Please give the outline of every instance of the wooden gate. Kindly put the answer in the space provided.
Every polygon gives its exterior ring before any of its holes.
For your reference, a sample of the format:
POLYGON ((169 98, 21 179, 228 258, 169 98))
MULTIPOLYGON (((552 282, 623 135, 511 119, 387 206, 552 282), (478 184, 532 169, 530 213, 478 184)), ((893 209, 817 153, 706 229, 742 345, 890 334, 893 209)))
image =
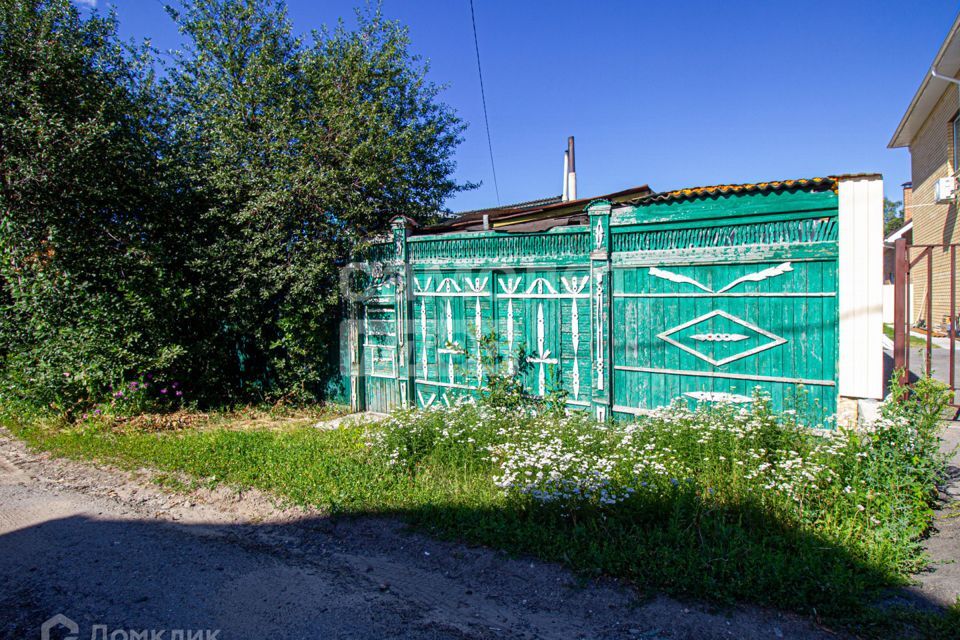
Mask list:
POLYGON ((362 350, 362 357, 365 385, 364 393, 368 403, 368 409, 377 412, 387 412, 400 405, 396 383, 398 376, 398 358, 396 313, 393 305, 373 302, 365 306, 363 320, 364 326, 363 335, 365 339, 362 350))
POLYGON ((666 264, 626 268, 615 271, 614 323, 624 329, 614 334, 615 412, 636 413, 679 399, 749 403, 757 386, 769 393, 778 406, 790 405, 800 400, 813 401, 830 414, 835 406, 837 300, 836 260, 753 262, 742 264, 666 264), (799 384, 805 389, 803 398, 796 397, 799 384))
MULTIPOLYGON (((377 245, 363 268, 377 276, 360 304, 363 342, 352 373, 356 407, 384 411, 400 406, 430 407, 473 401, 485 386, 484 345, 490 335, 508 362, 522 349, 525 389, 534 397, 563 389, 571 409, 588 409, 600 419, 634 416, 675 401, 749 403, 758 387, 771 395, 775 409, 802 404, 821 416, 835 414, 842 368, 852 371, 846 378, 855 398, 877 397, 855 363, 873 359, 871 337, 841 358, 839 334, 867 335, 874 320, 873 302, 850 295, 846 312, 840 294, 844 277, 853 276, 848 291, 858 292, 861 255, 848 259, 849 273, 840 270, 840 179, 819 179, 673 192, 626 203, 592 202, 585 210, 586 223, 527 233, 488 231, 421 234, 405 219, 395 219, 390 240, 377 245)), ((882 186, 877 177, 849 177, 847 229, 872 222, 882 186)))

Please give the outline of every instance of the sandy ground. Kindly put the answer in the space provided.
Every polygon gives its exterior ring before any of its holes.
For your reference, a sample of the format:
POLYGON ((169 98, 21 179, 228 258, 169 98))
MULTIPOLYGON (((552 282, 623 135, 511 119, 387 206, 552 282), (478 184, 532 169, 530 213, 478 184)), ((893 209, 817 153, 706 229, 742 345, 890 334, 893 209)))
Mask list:
MULTIPOLYGON (((220 630, 219 640, 278 638, 682 638, 705 640, 717 638, 838 638, 807 620, 751 607, 717 611, 696 603, 683 603, 664 597, 641 600, 629 589, 611 580, 584 582, 558 565, 508 556, 488 549, 441 542, 408 531, 401 523, 384 518, 330 519, 315 513, 281 508, 256 491, 240 493, 224 488, 172 495, 151 482, 151 472, 132 473, 34 454, 0 430, 0 638, 38 638, 41 624, 59 612, 79 625, 79 638, 90 638, 94 625, 106 625, 108 637, 115 630, 166 630, 163 637, 170 638, 173 630, 220 630)), ((50 637, 67 637, 61 626, 50 637)))

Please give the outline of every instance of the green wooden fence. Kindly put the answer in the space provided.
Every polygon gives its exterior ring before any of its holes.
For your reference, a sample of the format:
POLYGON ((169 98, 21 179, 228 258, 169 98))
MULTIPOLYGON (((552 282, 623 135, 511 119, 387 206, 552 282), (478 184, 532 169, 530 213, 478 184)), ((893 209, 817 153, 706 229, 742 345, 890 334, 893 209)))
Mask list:
POLYGON ((366 279, 351 308, 351 396, 356 410, 386 411, 399 406, 428 407, 470 401, 482 390, 485 375, 480 359, 483 337, 493 334, 506 361, 522 350, 525 388, 540 397, 561 386, 571 408, 589 409, 600 419, 635 415, 681 398, 691 402, 749 402, 757 386, 770 393, 777 408, 789 405, 798 394, 823 416, 836 411, 838 342, 838 198, 835 191, 799 189, 647 202, 629 207, 596 200, 587 207, 590 224, 525 234, 490 231, 415 236, 405 219, 394 220, 391 241, 376 245, 360 268, 366 279))

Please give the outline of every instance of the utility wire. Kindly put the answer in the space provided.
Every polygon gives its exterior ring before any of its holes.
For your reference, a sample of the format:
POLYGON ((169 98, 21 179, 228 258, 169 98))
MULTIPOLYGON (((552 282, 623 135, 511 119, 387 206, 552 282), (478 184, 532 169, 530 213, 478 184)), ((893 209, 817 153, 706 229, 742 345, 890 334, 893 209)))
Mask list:
POLYGON ((478 42, 477 31, 474 12, 474 5, 473 0, 470 0, 470 8, 478 70, 484 118, 488 143, 488 147, 495 190, 498 207, 500 204, 500 199, 494 160, 488 115, 486 102, 478 42))

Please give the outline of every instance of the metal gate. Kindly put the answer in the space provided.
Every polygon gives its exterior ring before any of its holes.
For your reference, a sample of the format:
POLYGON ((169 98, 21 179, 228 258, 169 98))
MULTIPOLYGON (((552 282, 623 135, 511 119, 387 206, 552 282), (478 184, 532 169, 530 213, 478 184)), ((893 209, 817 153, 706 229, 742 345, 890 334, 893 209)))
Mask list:
POLYGON ((957 399, 956 351, 957 315, 957 244, 908 244, 905 238, 898 238, 894 245, 894 368, 904 371, 900 382, 910 382, 911 374, 932 376, 948 384, 953 392, 951 406, 960 409, 957 399), (950 290, 938 293, 936 284, 943 284, 945 279, 950 290), (914 307, 919 311, 915 319, 910 312, 914 307), (911 299, 912 292, 920 292, 919 298, 911 299), (919 338, 923 346, 915 344, 919 338))

